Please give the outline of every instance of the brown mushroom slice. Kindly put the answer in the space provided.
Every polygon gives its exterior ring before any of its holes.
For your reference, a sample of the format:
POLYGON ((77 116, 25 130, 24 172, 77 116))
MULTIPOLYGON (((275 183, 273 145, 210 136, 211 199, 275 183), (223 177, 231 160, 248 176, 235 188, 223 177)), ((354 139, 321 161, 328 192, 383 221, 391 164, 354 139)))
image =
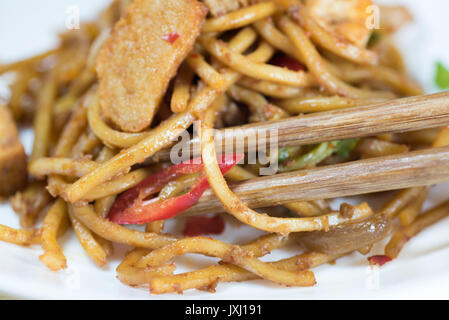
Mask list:
POLYGON ((337 254, 347 253, 368 246, 370 246, 388 236, 392 230, 393 224, 391 218, 378 214, 365 220, 331 227, 329 231, 316 231, 305 233, 299 237, 299 241, 306 246, 308 250, 326 253, 337 254))
POLYGON ((127 9, 100 50, 97 60, 96 67, 99 79, 99 94, 101 107, 103 115, 124 131, 137 132, 145 128, 150 124, 170 81, 175 75, 179 66, 192 48, 199 34, 207 12, 205 6, 196 0, 135 0, 127 9))

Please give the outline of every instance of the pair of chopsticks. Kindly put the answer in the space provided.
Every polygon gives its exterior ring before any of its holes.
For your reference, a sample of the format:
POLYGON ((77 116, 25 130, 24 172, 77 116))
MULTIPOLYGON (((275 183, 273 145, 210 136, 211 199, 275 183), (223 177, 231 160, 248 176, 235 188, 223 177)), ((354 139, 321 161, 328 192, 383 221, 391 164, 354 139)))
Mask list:
MULTIPOLYGON (((449 147, 440 147, 397 155, 354 161, 346 163, 261 177, 230 185, 231 189, 251 208, 259 208, 284 204, 297 201, 305 201, 359 195, 383 191, 393 190, 437 184, 449 181, 449 147)), ((203 214, 223 211, 222 205, 211 190, 207 190, 202 196, 197 204, 184 212, 184 214, 203 214)))
MULTIPOLYGON (((401 154, 356 161, 340 164, 261 177, 230 185, 234 192, 251 207, 258 208, 298 201, 303 201, 333 198, 436 184, 449 181, 449 147, 440 147, 401 154)), ((449 92, 436 94, 419 96, 394 100, 355 109, 346 109, 324 112, 257 124, 251 124, 234 129, 235 135, 240 134, 242 129, 260 129, 267 130, 278 129, 279 147, 309 144, 351 138, 372 136, 386 133, 405 132, 449 125, 449 92)), ((197 214, 221 211, 222 206, 211 190, 207 190, 197 204, 185 212, 197 214)), ((243 151, 248 151, 258 146, 246 144, 243 151)), ((162 159, 167 156, 164 151, 157 156, 162 159)), ((227 133, 228 137, 234 131, 230 130, 227 133)), ((215 139, 221 139, 220 132, 215 139)), ((190 141, 192 147, 195 141, 190 141)))

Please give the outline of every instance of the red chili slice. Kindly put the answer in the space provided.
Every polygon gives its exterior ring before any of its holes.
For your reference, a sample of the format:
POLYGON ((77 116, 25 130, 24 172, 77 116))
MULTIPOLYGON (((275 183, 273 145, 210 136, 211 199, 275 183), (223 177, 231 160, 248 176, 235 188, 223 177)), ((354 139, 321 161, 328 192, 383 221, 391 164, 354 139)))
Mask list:
POLYGON ((368 256, 368 260, 371 265, 375 265, 382 266, 388 262, 393 261, 391 260, 393 259, 386 255, 377 255, 369 257, 368 256))
POLYGON ((182 233, 185 236, 194 236, 216 234, 220 234, 224 231, 225 227, 225 221, 220 215, 216 215, 212 217, 203 216, 199 216, 191 217, 187 220, 182 233))
POLYGON ((163 35, 162 39, 170 43, 171 44, 172 44, 180 37, 178 33, 174 32, 171 33, 166 35, 163 35))
MULTIPOLYGON (((144 224, 152 221, 168 219, 173 217, 194 205, 209 186, 206 176, 203 174, 198 178, 197 182, 188 193, 161 201, 153 199, 143 200, 147 197, 160 191, 167 183, 180 176, 187 174, 199 172, 203 169, 202 159, 194 159, 168 167, 150 176, 134 187, 130 189, 118 198, 109 211, 108 218, 113 222, 120 224, 144 224)), ((219 164, 220 170, 224 174, 243 158, 243 154, 233 154, 231 155, 222 155, 219 164)))
POLYGON ((304 71, 306 70, 305 66, 296 60, 284 54, 277 54, 271 59, 270 63, 277 66, 287 68, 293 71, 304 71))

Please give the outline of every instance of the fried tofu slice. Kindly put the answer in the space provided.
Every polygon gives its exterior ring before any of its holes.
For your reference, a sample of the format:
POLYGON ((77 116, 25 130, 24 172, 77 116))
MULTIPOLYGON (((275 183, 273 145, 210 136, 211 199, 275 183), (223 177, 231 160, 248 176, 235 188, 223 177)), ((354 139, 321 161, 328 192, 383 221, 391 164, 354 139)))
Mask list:
POLYGON ((100 50, 96 63, 96 67, 99 80, 99 94, 101 109, 104 116, 124 131, 131 132, 138 132, 150 125, 154 115, 167 89, 169 82, 175 75, 179 66, 191 50, 199 34, 207 12, 207 8, 197 0, 136 0, 127 7, 125 12, 100 50))
POLYGON ((18 137, 18 131, 11 115, 8 109, 4 106, 0 106, 0 197, 7 197, 11 195, 15 192, 21 189, 26 185, 28 176, 27 171, 27 164, 24 149, 18 137))
POLYGON ((368 28, 367 23, 373 13, 370 8, 373 4, 371 0, 306 0, 306 7, 309 13, 324 28, 338 36, 347 40, 359 47, 365 47, 368 41, 372 31, 368 28))

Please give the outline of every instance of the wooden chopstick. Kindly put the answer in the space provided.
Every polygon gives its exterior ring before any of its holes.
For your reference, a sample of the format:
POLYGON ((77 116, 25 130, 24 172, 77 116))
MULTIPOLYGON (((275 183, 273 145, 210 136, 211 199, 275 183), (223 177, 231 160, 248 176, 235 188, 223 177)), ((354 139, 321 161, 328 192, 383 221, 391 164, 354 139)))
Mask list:
MULTIPOLYGON (((441 147, 396 155, 356 161, 323 167, 261 177, 230 185, 232 190, 251 208, 258 208, 289 203, 289 202, 325 199, 407 188, 436 184, 449 181, 449 147, 441 147)), ((222 206, 211 190, 207 190, 196 205, 184 212, 184 214, 201 214, 224 211, 222 206)))
MULTIPOLYGON (((217 146, 224 146, 223 138, 226 134, 226 142, 232 141, 235 152, 245 152, 255 150, 259 146, 268 144, 268 134, 265 138, 259 134, 257 144, 246 141, 240 148, 233 143, 234 138, 244 135, 251 136, 261 131, 266 132, 277 129, 278 147, 295 146, 351 138, 372 136, 387 133, 414 131, 448 125, 449 121, 449 92, 435 94, 418 96, 391 100, 362 107, 343 109, 332 111, 315 113, 278 120, 246 125, 217 131, 215 138, 217 146)), ((170 159, 170 150, 166 149, 156 153, 150 161, 165 161, 170 159)), ((200 148, 197 137, 188 142, 194 157, 198 157, 200 153, 200 148)))

